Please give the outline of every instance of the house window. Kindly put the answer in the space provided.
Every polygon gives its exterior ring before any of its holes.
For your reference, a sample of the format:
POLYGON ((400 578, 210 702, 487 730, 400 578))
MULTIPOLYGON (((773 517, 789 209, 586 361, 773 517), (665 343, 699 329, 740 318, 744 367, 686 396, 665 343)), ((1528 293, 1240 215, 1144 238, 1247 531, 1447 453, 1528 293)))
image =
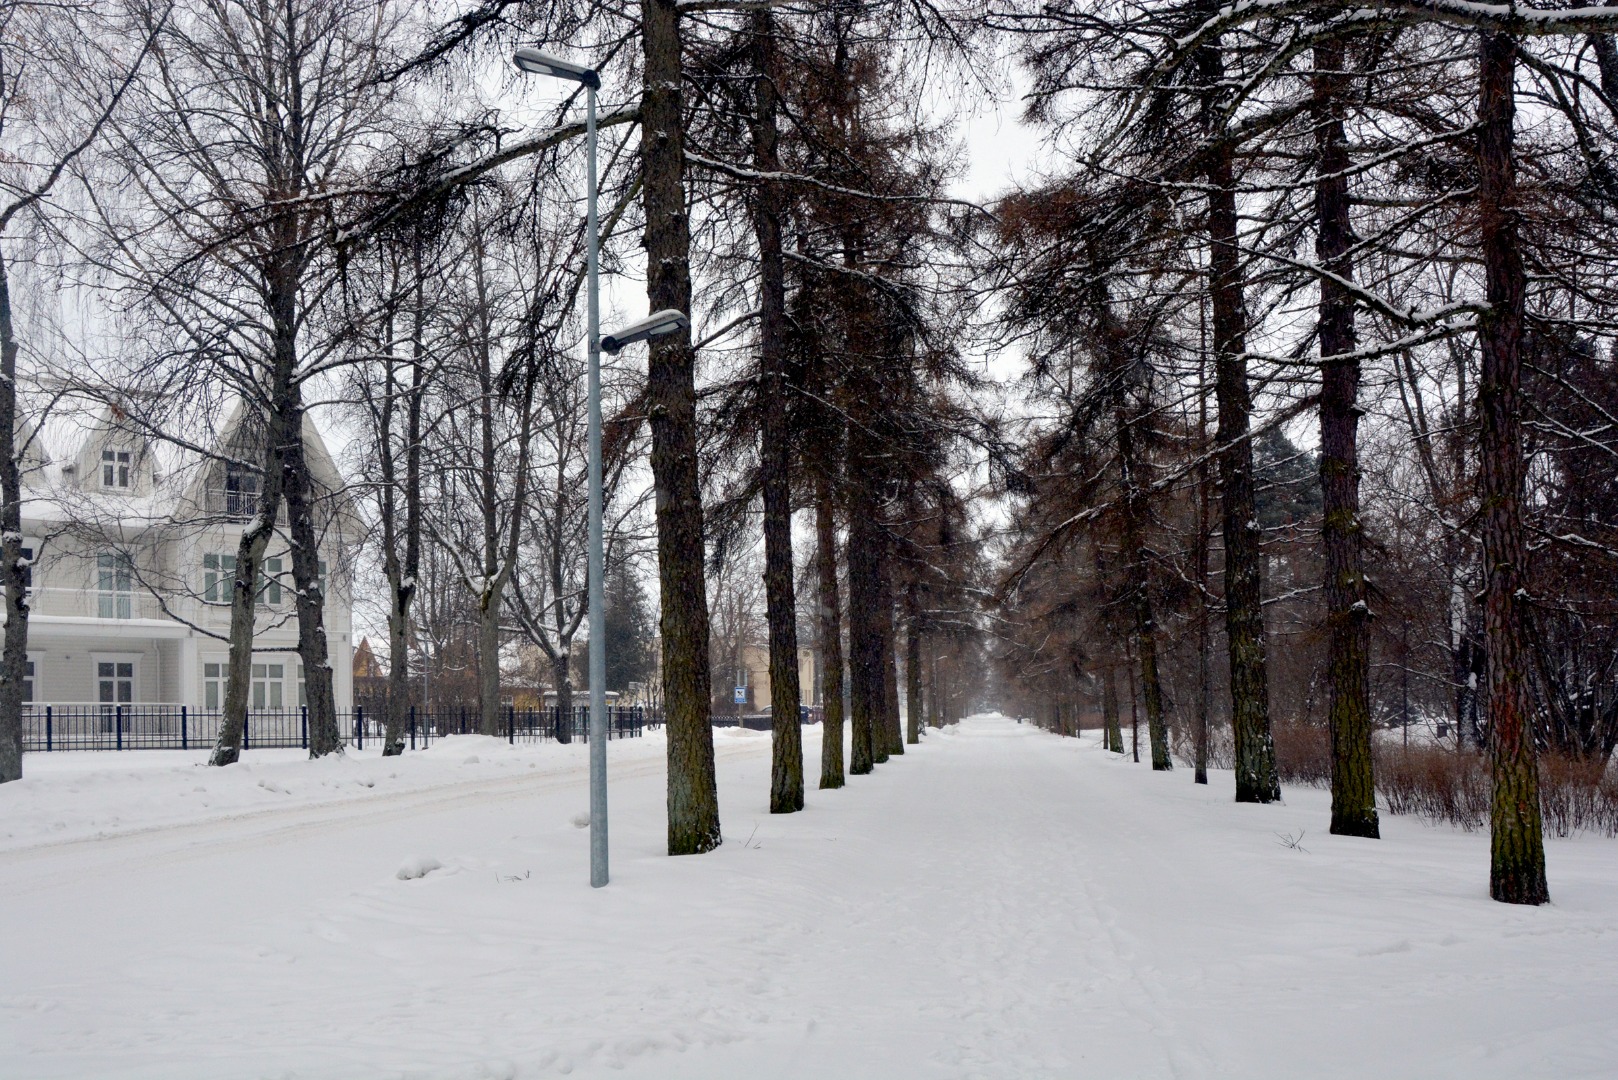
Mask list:
POLYGON ((205 553, 203 559, 204 581, 203 597, 205 602, 212 604, 230 604, 232 600, 234 578, 236 566, 236 556, 223 554, 205 553))
POLYGON ((283 571, 283 560, 279 557, 263 559, 263 581, 260 591, 260 603, 269 606, 280 606, 282 590, 280 576, 283 571))
POLYGON ((256 472, 239 463, 227 462, 225 476, 225 509, 227 514, 236 517, 245 517, 257 514, 260 478, 256 472))
POLYGON ((133 568, 129 555, 122 553, 103 553, 98 556, 98 617, 106 619, 132 619, 132 592, 133 568))
POLYGON ((125 660, 98 660, 97 665, 97 700, 100 706, 103 730, 113 731, 118 706, 125 706, 133 703, 134 662, 125 660))
POLYGON ((209 662, 203 665, 203 679, 204 707, 209 710, 218 710, 222 707, 225 690, 225 681, 228 664, 209 662))
POLYGON ((297 682, 297 694, 299 707, 307 707, 307 688, 303 666, 301 663, 296 666, 297 682))
POLYGON ((284 664, 276 663, 252 664, 252 708, 257 709, 281 709, 283 705, 283 692, 284 664))
POLYGON ((23 702, 32 704, 36 699, 36 660, 30 656, 25 663, 25 672, 23 682, 23 702))
POLYGON ((318 563, 317 589, 318 595, 324 599, 327 595, 328 563, 324 560, 320 560, 318 563))
POLYGON ((31 544, 24 544, 20 550, 20 574, 25 591, 31 595, 33 586, 34 548, 31 544))
POLYGON ((107 488, 126 489, 130 487, 131 452, 106 449, 101 453, 102 477, 102 487, 107 488))

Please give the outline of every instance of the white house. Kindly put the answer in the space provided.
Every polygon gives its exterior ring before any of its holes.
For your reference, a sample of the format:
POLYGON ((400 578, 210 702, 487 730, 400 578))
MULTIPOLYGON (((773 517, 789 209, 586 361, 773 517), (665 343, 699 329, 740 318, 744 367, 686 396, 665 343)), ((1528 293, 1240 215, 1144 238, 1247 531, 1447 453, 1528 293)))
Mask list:
MULTIPOLYGON (((39 744, 47 705, 65 734, 70 717, 102 719, 135 736, 174 729, 182 706, 192 734, 208 739, 224 694, 232 575, 242 526, 257 510, 258 475, 224 460, 155 447, 110 409, 58 442, 79 444, 54 462, 34 438, 24 462, 23 532, 32 567, 27 696, 32 705, 28 743, 39 744)), ((288 549, 284 527, 267 552, 256 627, 250 706, 253 710, 297 710, 304 695, 288 549)), ((325 622, 337 706, 345 711, 352 703, 351 595, 340 570, 356 537, 352 516, 334 494, 321 539, 325 622)), ((306 418, 303 439, 317 490, 342 492, 342 480, 318 432, 306 418)), ((263 459, 239 407, 218 436, 220 457, 249 461, 263 459)))

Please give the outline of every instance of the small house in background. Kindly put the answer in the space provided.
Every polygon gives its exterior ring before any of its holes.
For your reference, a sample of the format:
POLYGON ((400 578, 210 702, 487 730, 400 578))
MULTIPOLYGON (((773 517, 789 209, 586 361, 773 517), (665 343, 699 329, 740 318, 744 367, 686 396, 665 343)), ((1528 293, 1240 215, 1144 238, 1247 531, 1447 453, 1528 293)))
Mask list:
POLYGON ((388 689, 388 672, 376 658, 368 639, 363 637, 354 650, 352 664, 353 702, 356 706, 364 709, 367 715, 380 715, 386 704, 388 689))
MULTIPOLYGON (((722 712, 756 713, 768 707, 771 699, 768 644, 745 644, 740 651, 741 667, 732 686, 716 688, 719 698, 730 706, 722 712)), ((798 668, 801 705, 814 708, 821 704, 821 691, 816 652, 812 647, 800 646, 798 650, 798 668)))

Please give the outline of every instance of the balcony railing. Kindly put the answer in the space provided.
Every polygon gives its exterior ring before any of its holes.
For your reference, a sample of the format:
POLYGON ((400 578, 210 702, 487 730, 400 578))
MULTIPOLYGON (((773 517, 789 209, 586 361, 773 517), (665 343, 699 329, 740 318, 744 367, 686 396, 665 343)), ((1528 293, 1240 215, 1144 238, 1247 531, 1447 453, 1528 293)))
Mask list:
POLYGON ((128 591, 102 592, 95 588, 43 587, 35 586, 29 593, 33 613, 39 615, 100 618, 115 622, 134 618, 162 618, 163 614, 160 605, 145 591, 128 591))

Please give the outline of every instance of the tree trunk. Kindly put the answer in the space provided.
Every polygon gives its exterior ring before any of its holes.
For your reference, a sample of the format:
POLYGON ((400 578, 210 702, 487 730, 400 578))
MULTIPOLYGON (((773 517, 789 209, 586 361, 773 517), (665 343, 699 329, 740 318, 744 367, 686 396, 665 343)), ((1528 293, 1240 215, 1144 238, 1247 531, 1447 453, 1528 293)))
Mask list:
POLYGON ((1093 286, 1093 303, 1103 328, 1109 378, 1112 382, 1113 416, 1122 490, 1123 541, 1129 609, 1133 621, 1154 771, 1172 770, 1158 665, 1156 627, 1150 591, 1150 567, 1146 536, 1149 514, 1145 491, 1144 463, 1139 456, 1129 401, 1135 380, 1125 329, 1114 316, 1106 283, 1098 279, 1093 286))
POLYGON ((823 725, 822 732, 822 764, 820 788, 841 788, 845 783, 843 749, 843 661, 841 637, 841 618, 834 519, 830 485, 823 474, 817 474, 815 482, 815 499, 820 610, 818 623, 821 662, 823 725))
POLYGON ((556 700, 556 722, 554 726, 554 736, 559 743, 570 743, 573 720, 573 688, 570 643, 561 641, 552 664, 552 677, 556 700))
POLYGON ((929 637, 926 653, 926 685, 925 702, 928 727, 935 728, 943 727, 943 719, 940 706, 937 666, 937 644, 935 638, 929 637))
MULTIPOLYGON (((1196 602, 1197 698, 1194 739, 1194 783, 1208 785, 1208 764, 1212 692, 1211 679, 1211 614, 1208 591, 1210 567, 1210 537, 1209 474, 1205 460, 1197 466, 1196 490, 1197 510, 1193 557, 1197 592, 1196 602)), ((1206 386, 1202 378, 1203 364, 1199 357, 1199 419, 1198 440, 1199 454, 1205 455, 1207 442, 1206 407, 1207 403, 1206 386)))
MULTIPOLYGON (((1252 446, 1249 438, 1252 406, 1245 359, 1246 318, 1232 159, 1228 148, 1222 143, 1210 154, 1208 209, 1210 292, 1218 415, 1219 468, 1225 549, 1225 599, 1235 760, 1236 801, 1266 803, 1281 798, 1269 714, 1262 602, 1262 536, 1256 513, 1252 446)), ((1204 85, 1215 89, 1224 83, 1224 65, 1218 45, 1199 50, 1199 70, 1204 85)))
POLYGON ((1478 325, 1483 368, 1479 388, 1479 420, 1487 702, 1492 751, 1491 863, 1490 894, 1500 902, 1539 905, 1549 901, 1526 657, 1525 624, 1528 615, 1527 562, 1523 500, 1525 479, 1520 392, 1526 277, 1518 242, 1514 150, 1514 83, 1517 43, 1510 35, 1485 30, 1480 43, 1479 168, 1479 214, 1488 306, 1478 325))
MULTIPOLYGON (((233 584, 225 692, 220 727, 209 765, 220 766, 234 764, 239 760, 249 700, 256 611, 264 555, 275 532, 282 492, 283 472, 279 464, 279 447, 284 438, 285 416, 278 410, 263 423, 262 459, 257 511, 243 531, 238 544, 233 584)), ((284 387, 290 376, 290 368, 277 368, 272 398, 288 392, 284 387)), ((252 423, 244 403, 243 426, 252 423)))
MULTIPOLYGON (((395 757, 403 752, 410 705, 409 651, 411 607, 417 587, 422 535, 421 459, 424 332, 425 313, 422 280, 421 245, 419 239, 414 248, 415 303, 412 318, 411 382, 406 414, 404 555, 401 566, 397 551, 396 525, 389 521, 389 537, 386 545, 389 564, 388 575, 392 604, 389 617, 390 651, 389 685, 382 755, 395 757)), ((384 424, 381 458, 387 470, 384 480, 391 492, 394 482, 391 445, 392 378, 390 366, 389 399, 384 405, 390 421, 384 424)), ((390 495, 389 507, 396 505, 390 495)))
POLYGON ((495 589, 492 584, 487 585, 479 598, 477 610, 477 671, 479 718, 477 728, 482 735, 497 737, 503 730, 500 713, 499 617, 501 606, 501 591, 495 589))
MULTIPOLYGON (((651 462, 656 494, 663 658, 662 672, 668 757, 668 852, 673 855, 707 852, 721 843, 710 716, 709 619, 705 587, 702 512, 698 472, 694 380, 695 354, 688 329, 650 342, 646 398, 652 434, 651 462)), ((689 227, 683 179, 684 124, 681 89, 682 69, 679 17, 675 0, 642 0, 643 88, 641 111, 641 155, 649 309, 690 312, 689 227)))
POLYGON ((19 350, 12 319, 8 269, 0 251, 0 501, 0 580, 6 592, 6 620, 3 653, 0 657, 0 784, 22 778, 24 688, 30 606, 27 594, 28 571, 23 562, 20 464, 16 442, 17 425, 16 362, 19 350))
POLYGON ((859 425, 850 425, 848 534, 845 548, 849 582, 850 699, 852 732, 850 775, 865 775, 873 770, 880 717, 882 690, 882 651, 877 618, 880 592, 878 552, 879 532, 875 519, 875 501, 869 490, 870 478, 864 474, 863 456, 853 452, 866 442, 859 425))
POLYGON ((922 710, 921 645, 920 618, 918 607, 916 586, 912 583, 907 591, 907 606, 905 623, 906 644, 906 744, 919 744, 922 710))
POLYGON ((1116 666, 1108 661, 1103 668, 1103 701, 1102 705, 1105 743, 1108 751, 1122 755, 1125 751, 1122 734, 1119 701, 1116 683, 1116 666))
MULTIPOLYGON (((1132 760, 1136 763, 1140 762, 1139 731, 1139 704, 1136 680, 1132 671, 1128 684, 1131 715, 1131 726, 1130 749, 1132 760)), ((1135 658, 1132 654, 1132 650, 1126 649, 1126 660, 1130 661, 1129 667, 1133 668, 1133 662, 1135 658)))
POLYGON ((1117 438, 1124 490, 1124 533, 1130 606, 1134 621, 1135 641, 1147 720, 1153 771, 1167 771, 1173 768, 1168 742, 1157 654, 1156 625, 1150 593, 1148 553, 1144 534, 1147 517, 1146 501, 1138 471, 1139 463, 1136 457, 1133 426, 1121 406, 1116 411, 1117 438))
POLYGON ((1360 363, 1354 353, 1357 343, 1353 297, 1343 282, 1352 281, 1354 272, 1347 172, 1349 165, 1342 94, 1343 44, 1335 41, 1315 47, 1315 104, 1317 256, 1330 277, 1320 278, 1319 335, 1322 358, 1320 473, 1323 497, 1322 541, 1326 567, 1325 594, 1329 635, 1328 668, 1332 779, 1331 834, 1378 838, 1379 834, 1372 761, 1367 645, 1369 613, 1362 554, 1357 439, 1360 363))
POLYGON ((281 405, 286 414, 279 453, 291 543, 291 559, 298 627, 298 653, 303 666, 307 715, 309 757, 316 758, 340 751, 343 745, 336 715, 332 673, 323 621, 324 597, 320 588, 319 557, 318 493, 314 490, 304 447, 302 428, 303 411, 296 386, 281 405))
POLYGON ((895 605, 891 578, 892 566, 884 566, 881 579, 881 600, 879 610, 881 644, 882 686, 882 700, 880 736, 878 743, 880 750, 874 757, 879 764, 891 756, 905 754, 899 711, 895 605))
MULTIPOLYGON (((785 278, 779 198, 776 184, 766 180, 754 186, 754 222, 760 262, 760 478, 764 514, 765 582, 771 689, 772 733, 771 813, 791 813, 804 808, 804 790, 794 575, 791 528, 790 443, 786 398, 788 390, 785 351, 785 278)), ((753 135, 755 165, 761 173, 778 172, 774 24, 767 7, 751 14, 755 64, 755 115, 753 135)))

